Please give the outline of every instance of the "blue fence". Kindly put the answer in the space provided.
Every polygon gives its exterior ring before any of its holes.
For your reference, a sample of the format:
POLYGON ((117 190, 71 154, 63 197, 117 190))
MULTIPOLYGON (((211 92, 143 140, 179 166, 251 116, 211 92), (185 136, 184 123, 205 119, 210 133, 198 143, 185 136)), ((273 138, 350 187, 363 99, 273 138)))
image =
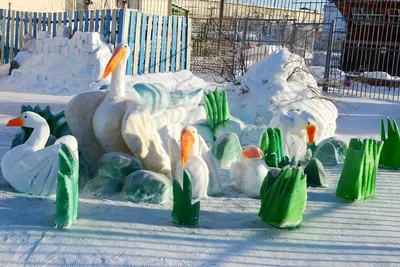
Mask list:
POLYGON ((131 48, 132 53, 128 59, 127 68, 127 74, 139 74, 165 72, 173 72, 184 69, 190 69, 191 20, 184 17, 151 15, 129 9, 95 10, 51 13, 47 12, 29 12, 0 9, 0 25, 1 29, 0 42, 0 65, 10 63, 18 52, 22 45, 22 37, 26 34, 32 34, 35 38, 39 31, 46 31, 52 36, 56 36, 57 26, 61 25, 68 26, 71 31, 71 37, 76 31, 93 32, 99 32, 108 37, 109 42, 115 44, 123 42, 128 43, 131 48))

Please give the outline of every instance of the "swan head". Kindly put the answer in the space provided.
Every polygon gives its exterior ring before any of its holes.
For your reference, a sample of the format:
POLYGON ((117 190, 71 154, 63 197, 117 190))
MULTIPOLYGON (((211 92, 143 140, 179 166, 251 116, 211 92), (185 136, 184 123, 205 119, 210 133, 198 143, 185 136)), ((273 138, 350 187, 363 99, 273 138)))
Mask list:
POLYGON ((9 121, 7 124, 7 126, 23 126, 29 128, 34 128, 43 123, 45 123, 47 124, 46 120, 39 115, 33 112, 27 111, 25 112, 24 112, 18 117, 9 121))
POLYGON ((250 146, 243 147, 241 152, 242 156, 248 159, 261 159, 264 155, 262 151, 257 147, 252 145, 248 145, 250 146))
POLYGON ((182 129, 181 134, 181 154, 182 168, 184 168, 185 167, 188 160, 193 151, 195 143, 196 142, 198 138, 198 134, 196 128, 192 127, 193 126, 189 126, 182 129))
POLYGON ((130 54, 130 49, 128 45, 126 44, 119 44, 115 49, 113 54, 107 65, 103 75, 103 78, 105 78, 113 72, 116 68, 122 64, 126 64, 126 62, 130 54))
POLYGON ((293 134, 300 135, 301 137, 302 132, 305 130, 307 134, 308 140, 308 144, 312 144, 314 142, 316 135, 317 131, 317 127, 316 120, 314 116, 308 112, 304 111, 303 112, 295 111, 294 111, 287 112, 294 122, 293 134))

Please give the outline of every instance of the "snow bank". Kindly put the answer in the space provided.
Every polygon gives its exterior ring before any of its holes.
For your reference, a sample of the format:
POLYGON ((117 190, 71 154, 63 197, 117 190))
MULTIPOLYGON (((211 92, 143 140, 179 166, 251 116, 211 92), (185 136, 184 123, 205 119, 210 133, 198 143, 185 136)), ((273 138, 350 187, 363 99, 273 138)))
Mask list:
POLYGON ((338 116, 338 112, 335 106, 331 102, 321 99, 317 84, 314 78, 308 71, 303 59, 299 56, 282 49, 273 53, 250 67, 247 73, 237 79, 240 85, 229 84, 226 88, 228 95, 231 114, 246 123, 269 126, 268 124, 275 114, 292 109, 297 109, 311 113, 316 119, 319 133, 316 139, 316 143, 323 139, 334 135, 336 128, 336 119, 338 116))
POLYGON ((81 92, 100 88, 95 86, 91 86, 93 82, 99 80, 106 65, 112 54, 109 44, 104 43, 102 37, 99 33, 89 32, 85 33, 81 32, 76 32, 70 40, 67 36, 65 28, 60 27, 56 37, 52 38, 45 32, 38 32, 35 47, 19 53, 15 59, 20 65, 19 69, 13 70, 9 81, 18 86, 32 92, 53 94, 60 95, 72 95, 81 92))

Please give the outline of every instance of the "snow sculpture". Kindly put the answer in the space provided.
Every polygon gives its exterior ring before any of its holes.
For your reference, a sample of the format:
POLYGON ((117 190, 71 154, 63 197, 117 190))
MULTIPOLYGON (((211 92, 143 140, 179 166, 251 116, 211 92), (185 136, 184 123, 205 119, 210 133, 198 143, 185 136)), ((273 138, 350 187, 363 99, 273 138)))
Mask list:
POLYGON ((234 133, 227 133, 222 136, 216 140, 212 147, 212 153, 218 164, 221 168, 229 169, 232 163, 239 161, 241 152, 241 147, 240 142, 238 136, 234 133))
POLYGON ((191 201, 193 197, 192 194, 191 180, 190 176, 188 172, 184 170, 183 173, 183 184, 181 188, 181 183, 174 179, 173 182, 173 209, 172 214, 173 222, 177 224, 191 225, 195 226, 198 225, 199 216, 200 208, 200 201, 199 201, 191 205, 191 201))
POLYGON ((262 151, 258 148, 254 146, 247 146, 242 149, 242 152, 240 157, 240 161, 232 164, 230 168, 230 178, 232 181, 235 188, 241 192, 245 193, 248 196, 254 198, 260 198, 260 188, 268 172, 269 168, 262 159, 263 155, 262 151))
MULTIPOLYGON (((338 111, 334 104, 321 94, 317 83, 312 75, 308 70, 303 58, 284 49, 282 49, 273 53, 249 67, 244 75, 237 78, 235 83, 229 84, 226 89, 230 103, 230 114, 249 124, 265 125, 274 128, 280 126, 270 124, 271 119, 277 114, 285 110, 298 109, 306 111, 315 117, 318 134, 315 139, 317 143, 324 139, 334 135, 336 128, 336 120, 338 116, 338 111)), ((281 128, 282 132, 282 136, 285 142, 284 130, 281 128)), ((291 158, 293 155, 286 155, 291 158)))
POLYGON ((283 150, 284 154, 290 158, 294 157, 296 162, 300 160, 306 153, 307 149, 307 140, 308 144, 312 144, 316 138, 317 132, 317 126, 316 121, 313 115, 305 111, 301 112, 302 111, 292 110, 287 112, 281 112, 275 115, 272 119, 270 123, 270 127, 279 128, 281 132, 283 143, 283 150))
MULTIPOLYGON (((131 95, 126 95, 126 85, 125 80, 126 62, 131 50, 126 44, 121 44, 115 50, 104 72, 103 77, 107 77, 112 72, 110 88, 108 92, 100 91, 88 92, 75 96, 69 103, 65 111, 67 120, 70 126, 71 131, 82 145, 83 150, 86 146, 95 148, 97 153, 102 151, 109 152, 114 152, 131 153, 140 160, 145 169, 165 174, 170 171, 170 162, 169 157, 163 147, 161 139, 148 110, 140 99, 131 95), (98 143, 85 137, 85 135, 94 136, 98 143), (87 112, 83 114, 75 112, 83 109, 87 112), (87 104, 94 100, 96 103, 88 107, 87 104), (93 123, 93 128, 88 125, 88 121, 93 123)), ((86 150, 84 153, 89 156, 92 154, 86 150)), ((97 157, 102 156, 97 154, 97 157)))
POLYGON ((265 222, 276 228, 292 228, 298 226, 301 222, 303 217, 302 215, 306 207, 307 193, 306 177, 305 176, 302 168, 291 166, 285 166, 277 176, 274 176, 272 172, 269 172, 262 185, 260 190, 261 200, 261 207, 259 213, 259 217, 265 222))
POLYGON ((79 177, 79 163, 77 159, 74 155, 72 151, 66 145, 62 144, 61 149, 59 152, 59 168, 57 176, 58 183, 57 184, 56 207, 55 221, 56 227, 61 228, 67 228, 71 226, 75 221, 77 217, 78 211, 79 177))
POLYGON ((37 195, 54 195, 56 192, 57 173, 59 166, 58 153, 62 147, 62 143, 68 146, 73 153, 76 159, 78 159, 78 146, 77 141, 74 137, 69 135, 61 137, 52 146, 44 147, 50 135, 50 130, 46 120, 39 115, 33 112, 28 111, 23 113, 19 117, 9 121, 6 126, 22 126, 34 129, 28 140, 23 144, 15 147, 8 151, 3 157, 1 161, 1 167, 4 178, 19 192, 37 195))
POLYGON ((391 122, 389 118, 387 119, 388 125, 388 134, 386 138, 384 121, 382 118, 381 123, 381 138, 382 142, 384 142, 379 162, 380 166, 387 168, 400 169, 400 137, 398 125, 394 119, 392 119, 393 125, 391 122))
MULTIPOLYGON (((38 105, 33 108, 29 105, 28 106, 22 105, 21 108, 21 113, 28 111, 30 111, 38 114, 45 119, 50 129, 50 134, 46 144, 46 146, 53 145, 56 139, 66 135, 70 134, 69 130, 68 125, 64 117, 64 110, 54 115, 51 111, 51 107, 47 106, 43 109, 38 105)), ((16 135, 12 142, 11 148, 23 144, 27 141, 31 134, 33 130, 33 128, 21 127, 21 131, 16 135)))
POLYGON ((207 194, 212 195, 218 194, 222 192, 222 188, 220 179, 214 159, 207 145, 202 137, 197 132, 196 128, 190 126, 185 128, 181 131, 180 146, 178 144, 177 140, 173 139, 169 139, 169 148, 171 159, 171 163, 172 177, 176 179, 182 186, 183 180, 183 170, 186 170, 192 179, 192 184, 193 192, 192 196, 194 199, 207 197, 207 194))
POLYGON ((376 175, 377 175, 379 160, 383 145, 383 143, 372 139, 364 139, 362 143, 360 139, 354 138, 350 141, 341 175, 336 190, 336 196, 350 202, 354 202, 362 200, 366 200, 373 197, 375 193, 376 175))
POLYGON ((318 159, 314 158, 312 158, 305 167, 304 172, 307 178, 307 186, 316 187, 327 187, 327 183, 326 182, 324 169, 322 164, 318 159))
POLYGON ((170 180, 165 175, 159 174, 149 171, 138 170, 132 173, 128 176, 125 179, 124 185, 122 189, 122 193, 125 197, 127 199, 133 202, 143 203, 158 204, 163 203, 171 197, 172 193, 172 184, 170 180))
POLYGON ((316 145, 315 142, 307 146, 311 151, 312 157, 318 159, 322 164, 327 165, 333 166, 344 163, 346 153, 347 149, 347 145, 344 141, 340 140, 335 137, 331 137, 322 141, 316 145))
POLYGON ((210 92, 205 95, 204 101, 206 109, 207 121, 210 127, 214 130, 216 126, 222 123, 226 122, 230 119, 230 115, 229 110, 227 98, 226 91, 219 92, 218 86, 214 92, 210 92))
POLYGON ((262 135, 260 143, 260 148, 264 155, 263 159, 269 167, 283 167, 291 163, 294 164, 294 159, 290 162, 288 157, 283 155, 283 150, 281 133, 279 128, 271 129, 273 128, 268 128, 262 135))

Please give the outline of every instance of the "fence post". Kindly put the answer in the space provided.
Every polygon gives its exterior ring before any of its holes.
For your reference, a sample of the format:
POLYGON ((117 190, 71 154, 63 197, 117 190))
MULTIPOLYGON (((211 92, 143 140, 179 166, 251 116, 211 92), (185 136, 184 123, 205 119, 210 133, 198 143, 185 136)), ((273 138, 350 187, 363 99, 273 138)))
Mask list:
POLYGON ((328 86, 327 86, 329 81, 330 67, 331 57, 332 51, 332 47, 335 24, 334 20, 330 25, 329 36, 328 40, 328 44, 326 60, 324 78, 324 83, 323 90, 324 92, 328 92, 328 86))
POLYGON ((187 47, 186 52, 186 69, 189 70, 191 69, 191 61, 192 43, 192 20, 193 19, 189 18, 187 20, 187 35, 186 37, 187 39, 186 43, 187 47))

